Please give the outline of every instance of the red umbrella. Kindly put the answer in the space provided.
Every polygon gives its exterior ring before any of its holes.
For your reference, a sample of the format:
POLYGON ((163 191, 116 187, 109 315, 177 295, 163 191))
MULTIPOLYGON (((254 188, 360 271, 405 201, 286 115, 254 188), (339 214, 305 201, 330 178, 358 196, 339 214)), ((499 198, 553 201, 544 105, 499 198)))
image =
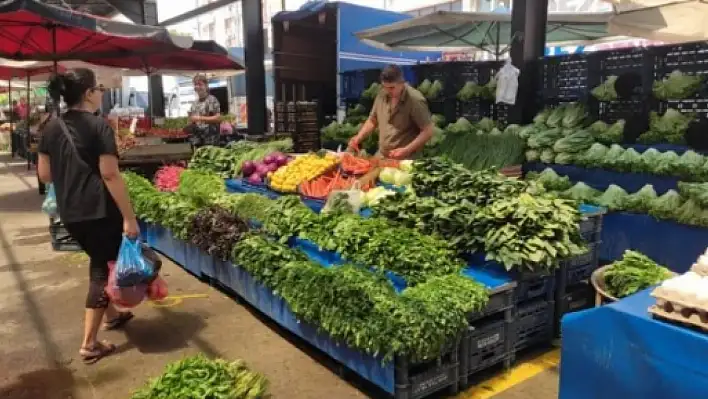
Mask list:
POLYGON ((42 3, 35 0, 0 0, 0 57, 21 60, 56 61, 73 59, 90 60, 94 58, 115 57, 183 48, 191 46, 191 39, 170 35, 166 28, 131 24, 105 19, 42 3))
POLYGON ((242 62, 230 56, 227 50, 213 41, 194 41, 190 49, 175 48, 165 49, 148 54, 140 53, 118 57, 95 58, 90 60, 94 64, 119 68, 134 69, 139 68, 148 74, 171 71, 206 71, 229 70, 235 71, 244 69, 242 62))
MULTIPOLYGON (((0 80, 25 79, 40 75, 45 75, 55 71, 55 67, 51 65, 41 64, 36 66, 24 67, 15 67, 7 65, 3 65, 0 61, 0 80)), ((58 68, 61 73, 64 68, 60 66, 58 68)))

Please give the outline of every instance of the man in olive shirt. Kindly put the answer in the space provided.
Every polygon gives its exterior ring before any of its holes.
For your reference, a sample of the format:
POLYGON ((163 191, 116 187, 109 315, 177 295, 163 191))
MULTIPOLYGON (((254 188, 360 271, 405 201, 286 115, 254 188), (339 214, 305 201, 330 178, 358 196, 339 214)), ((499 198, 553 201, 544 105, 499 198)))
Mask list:
POLYGON ((379 132, 379 155, 394 159, 412 159, 418 156, 426 143, 432 138, 434 127, 426 100, 420 92, 405 83, 401 69, 393 64, 382 70, 380 77, 383 88, 375 99, 372 110, 369 117, 360 130, 349 142, 349 148, 358 150, 361 142, 378 126, 379 132))

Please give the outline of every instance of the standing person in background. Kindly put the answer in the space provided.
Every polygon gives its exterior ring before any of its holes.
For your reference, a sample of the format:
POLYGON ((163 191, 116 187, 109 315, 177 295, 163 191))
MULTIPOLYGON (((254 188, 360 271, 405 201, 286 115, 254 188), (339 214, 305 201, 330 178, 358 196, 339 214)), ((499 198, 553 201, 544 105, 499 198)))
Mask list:
POLYGON ((189 115, 191 124, 189 128, 191 135, 190 140, 195 147, 199 147, 207 145, 218 146, 220 141, 219 127, 221 120, 221 111, 219 102, 217 98, 209 93, 208 80, 205 75, 196 75, 193 80, 195 92, 198 97, 197 101, 193 103, 189 115))
POLYGON ((360 130, 349 142, 349 149, 358 150, 361 143, 378 127, 379 131, 379 149, 377 155, 395 159, 413 159, 419 156, 425 144, 432 138, 434 127, 425 97, 417 90, 406 83, 400 68, 394 65, 389 65, 383 69, 380 75, 380 80, 383 87, 380 91, 375 100, 369 117, 360 130))
POLYGON ((69 109, 63 115, 53 118, 45 125, 39 146, 38 175, 43 183, 53 183, 59 215, 64 226, 89 257, 89 286, 85 306, 84 337, 79 353, 85 363, 92 364, 115 351, 115 345, 105 341, 98 341, 97 336, 104 314, 106 318, 104 329, 118 329, 134 316, 129 312, 119 313, 110 302, 105 290, 109 275, 108 263, 117 259, 123 235, 135 239, 139 234, 138 224, 123 180, 118 167, 118 153, 113 130, 105 119, 93 114, 101 105, 104 89, 97 85, 95 74, 90 69, 78 68, 52 77, 47 89, 57 105, 61 96, 69 109))

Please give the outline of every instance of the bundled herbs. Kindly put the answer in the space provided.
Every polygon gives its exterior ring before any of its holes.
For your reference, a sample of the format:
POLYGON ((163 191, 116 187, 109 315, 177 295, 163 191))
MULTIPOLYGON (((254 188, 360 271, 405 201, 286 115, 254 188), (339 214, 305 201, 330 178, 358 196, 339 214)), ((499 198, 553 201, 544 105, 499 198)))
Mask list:
POLYGON ((209 359, 200 354, 169 364, 161 376, 151 381, 143 388, 133 394, 131 399, 194 398, 227 399, 255 399, 265 397, 268 385, 268 381, 263 375, 250 371, 244 362, 240 360, 230 362, 220 359, 209 359))
POLYGON ((476 216, 478 222, 475 226, 476 233, 484 237, 484 249, 487 259, 497 261, 508 269, 514 268, 533 271, 544 270, 552 270, 558 267, 560 259, 582 254, 585 250, 579 232, 580 213, 570 201, 540 197, 535 198, 525 193, 517 196, 497 200, 487 207, 480 209, 476 216))
POLYGON ((224 182, 218 175, 210 172, 205 172, 197 170, 189 170, 189 169, 180 174, 179 187, 177 192, 181 195, 191 200, 201 207, 212 203, 215 198, 226 193, 224 182))
MULTIPOLYGON (((451 160, 461 164, 471 170, 483 170, 521 164, 524 159, 525 141, 512 131, 495 134, 474 134, 470 132, 459 134, 447 134, 442 142, 437 145, 435 151, 431 152, 430 156, 446 156, 451 160)), ((455 129, 452 125, 458 125, 460 121, 447 126, 446 130, 455 129)))
POLYGON ((209 206, 200 210, 193 216, 191 227, 188 233, 190 242, 201 250, 222 260, 226 260, 230 259, 232 249, 236 243, 242 239, 243 235, 249 231, 247 223, 227 210, 218 206, 209 206))
POLYGON ((189 169, 205 171, 214 173, 223 178, 233 178, 241 175, 241 167, 245 161, 256 161, 260 160, 272 152, 288 152, 292 150, 292 139, 280 140, 261 143, 247 141, 243 140, 230 143, 228 147, 224 148, 212 146, 207 146, 199 148, 195 151, 189 163, 189 169))
POLYGON ((415 360, 425 360, 438 355, 450 344, 452 339, 467 328, 466 314, 481 310, 486 304, 488 297, 483 286, 458 274, 430 278, 427 282, 405 289, 399 296, 385 277, 358 266, 348 265, 326 268, 304 259, 303 255, 282 244, 254 235, 244 239, 234 247, 233 258, 234 263, 244 268, 258 280, 284 298, 291 310, 301 319, 316 325, 333 338, 372 355, 381 355, 385 361, 391 361, 395 355, 409 356, 415 360))
POLYGON ((633 294, 639 291, 660 283, 672 276, 671 271, 653 261, 647 256, 635 251, 626 250, 621 260, 615 262, 605 271, 603 276, 606 288, 609 294, 616 298, 622 298, 633 294))

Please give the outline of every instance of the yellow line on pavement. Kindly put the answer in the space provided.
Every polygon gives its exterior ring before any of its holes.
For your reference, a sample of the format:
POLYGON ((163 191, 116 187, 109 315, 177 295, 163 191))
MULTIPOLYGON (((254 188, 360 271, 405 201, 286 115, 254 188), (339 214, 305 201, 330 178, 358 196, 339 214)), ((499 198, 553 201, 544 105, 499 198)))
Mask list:
POLYGON ((159 301, 149 301, 149 304, 154 307, 161 308, 167 308, 176 306, 182 303, 184 299, 208 298, 208 294, 189 294, 191 295, 168 296, 164 299, 159 301))
POLYGON ((545 371, 558 366, 560 361, 560 349, 554 349, 554 350, 524 362, 514 367, 508 372, 504 372, 488 380, 468 389, 457 396, 457 399, 489 399, 502 392, 545 371))

